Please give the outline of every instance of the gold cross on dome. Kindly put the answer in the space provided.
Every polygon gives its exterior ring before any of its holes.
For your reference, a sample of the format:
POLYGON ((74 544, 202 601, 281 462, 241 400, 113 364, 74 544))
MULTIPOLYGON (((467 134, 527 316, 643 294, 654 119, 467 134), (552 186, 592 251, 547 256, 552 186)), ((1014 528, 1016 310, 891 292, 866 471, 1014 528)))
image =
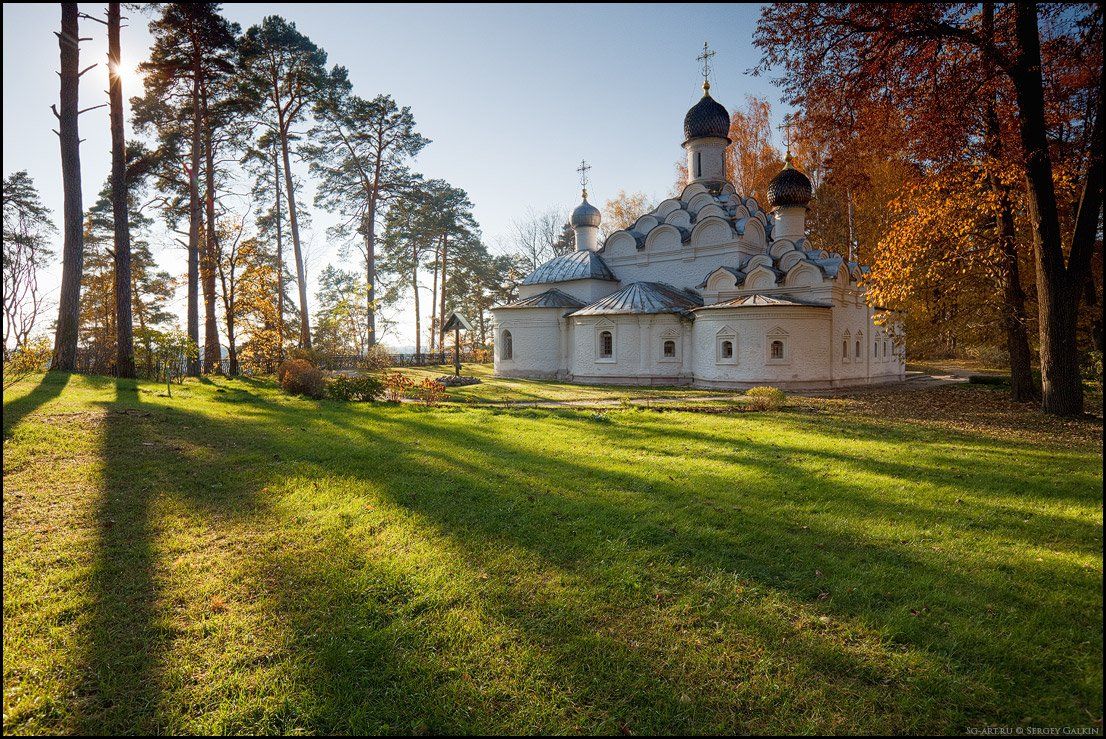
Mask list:
POLYGON ((703 46, 703 50, 700 55, 695 58, 701 63, 701 72, 704 82, 703 81, 704 90, 709 90, 709 77, 712 70, 711 65, 711 60, 717 53, 710 49, 708 42, 704 42, 703 46))
POLYGON ((586 161, 582 159, 580 165, 576 170, 580 175, 580 182, 583 189, 584 196, 586 199, 586 187, 589 181, 588 172, 591 168, 591 167, 586 161))
POLYGON ((792 115, 789 114, 784 116, 784 122, 776 128, 784 132, 787 161, 791 160, 790 159, 791 130, 796 124, 792 115))

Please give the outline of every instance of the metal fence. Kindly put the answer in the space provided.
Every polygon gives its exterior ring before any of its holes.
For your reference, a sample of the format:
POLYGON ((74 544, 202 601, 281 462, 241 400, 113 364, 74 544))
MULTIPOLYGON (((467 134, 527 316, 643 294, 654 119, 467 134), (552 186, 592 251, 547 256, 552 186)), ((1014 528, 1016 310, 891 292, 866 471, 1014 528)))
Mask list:
MULTIPOLYGON (((402 367, 415 367, 450 364, 454 361, 454 354, 452 350, 438 352, 400 353, 388 355, 391 366, 402 367)), ((347 370, 358 369, 363 366, 363 357, 356 355, 328 356, 319 363, 324 369, 335 370, 347 370)), ((490 361, 490 352, 478 350, 476 351, 461 351, 461 361, 465 363, 480 363, 490 361)))

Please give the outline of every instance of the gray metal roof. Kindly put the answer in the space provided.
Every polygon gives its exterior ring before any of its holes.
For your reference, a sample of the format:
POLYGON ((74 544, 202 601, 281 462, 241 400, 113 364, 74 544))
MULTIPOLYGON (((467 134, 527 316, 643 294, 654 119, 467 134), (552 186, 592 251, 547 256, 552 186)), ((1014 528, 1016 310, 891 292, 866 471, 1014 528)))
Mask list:
POLYGON ((589 251, 575 251, 570 253, 556 257, 540 266, 523 280, 522 284, 527 285, 553 283, 583 279, 595 279, 617 281, 614 275, 599 255, 589 251))
POLYGON ((779 296, 771 296, 760 294, 751 294, 697 308, 693 310, 704 310, 749 307, 783 307, 790 306, 824 308, 832 308, 832 305, 818 302, 801 300, 794 298, 779 296))
POLYGON ((682 290, 667 284, 654 282, 633 282, 612 294, 573 313, 573 316, 616 314, 643 314, 674 313, 689 316, 689 311, 702 305, 702 298, 688 291, 682 290))
POLYGON ((711 276, 720 269, 727 271, 735 277, 737 284, 742 284, 746 277, 746 273, 739 269, 726 266, 721 266, 711 270, 704 278, 702 282, 695 287, 702 288, 706 286, 711 276))
POLYGON ((523 308, 580 308, 584 306, 584 302, 556 288, 552 288, 541 293, 506 305, 497 307, 495 310, 523 308))

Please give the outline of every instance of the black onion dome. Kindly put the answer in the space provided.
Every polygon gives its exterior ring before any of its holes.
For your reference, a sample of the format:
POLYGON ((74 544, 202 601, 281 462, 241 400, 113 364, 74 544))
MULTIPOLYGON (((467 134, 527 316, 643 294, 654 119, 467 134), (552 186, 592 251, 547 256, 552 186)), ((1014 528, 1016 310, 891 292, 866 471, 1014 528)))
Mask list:
POLYGON ((704 137, 714 137, 729 140, 728 135, 730 127, 730 116, 726 108, 711 97, 707 91, 703 97, 685 114, 684 129, 685 140, 704 137))
POLYGON ((571 212, 570 223, 573 228, 584 226, 599 227, 601 220, 601 214, 598 208, 588 203, 585 196, 582 203, 571 212))
POLYGON ((812 198, 812 184, 807 176, 792 166, 789 160, 787 164, 770 182, 767 189, 767 198, 769 203, 773 208, 790 206, 806 206, 812 198))

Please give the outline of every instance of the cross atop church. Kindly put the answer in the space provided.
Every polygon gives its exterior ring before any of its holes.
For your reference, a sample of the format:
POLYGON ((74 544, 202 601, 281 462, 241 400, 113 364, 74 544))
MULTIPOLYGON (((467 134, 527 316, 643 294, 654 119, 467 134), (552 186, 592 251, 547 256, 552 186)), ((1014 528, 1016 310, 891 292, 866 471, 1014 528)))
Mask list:
POLYGON ((792 115, 785 115, 783 123, 776 128, 784 132, 786 152, 786 160, 789 164, 790 162, 791 129, 796 125, 792 115))
POLYGON ((710 49, 708 42, 704 42, 703 47, 703 51, 696 58, 701 64, 701 73, 703 77, 703 85, 704 91, 709 91, 709 76, 712 70, 711 65, 711 59, 716 55, 715 51, 710 49))
POLYGON ((582 159, 580 165, 576 170, 580 175, 580 180, 583 191, 583 196, 586 200, 587 192, 586 187, 589 181, 588 175, 588 171, 590 171, 591 167, 586 161, 582 159))

